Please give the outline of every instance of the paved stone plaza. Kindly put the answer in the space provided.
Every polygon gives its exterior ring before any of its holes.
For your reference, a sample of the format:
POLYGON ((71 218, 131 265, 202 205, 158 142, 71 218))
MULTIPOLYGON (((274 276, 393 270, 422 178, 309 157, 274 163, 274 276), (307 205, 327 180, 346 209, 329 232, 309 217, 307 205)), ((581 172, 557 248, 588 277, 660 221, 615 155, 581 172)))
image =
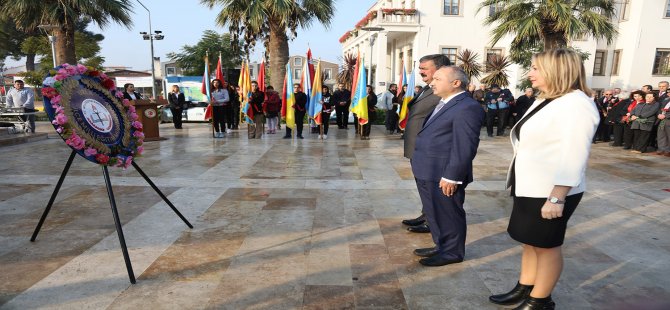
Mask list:
MULTIPOLYGON (((49 139, 0 148, 0 309, 453 309, 496 309, 486 298, 492 293, 504 292, 516 283, 520 248, 505 232, 511 205, 509 193, 503 190, 506 170, 512 155, 508 138, 483 138, 475 164, 475 182, 467 187, 468 234, 465 263, 433 268, 422 267, 411 250, 432 245, 429 235, 407 233, 399 220, 419 215, 420 202, 408 161, 402 157, 402 140, 384 135, 382 126, 373 128, 370 141, 355 140, 353 130, 333 130, 323 143, 313 133, 298 141, 283 140, 280 135, 266 135, 260 140, 247 140, 245 131, 237 131, 225 139, 211 139, 206 124, 187 124, 178 132, 169 124, 161 125, 161 134, 169 140, 146 143, 145 156, 136 161, 196 227, 190 231, 134 170, 110 169, 118 207, 138 283, 129 284, 100 168, 78 156, 36 243, 28 241, 71 151, 51 129, 49 139)), ((588 174, 588 190, 571 221, 565 244, 565 271, 553 296, 560 309, 628 309, 630 304, 649 304, 655 301, 670 301, 670 191, 670 158, 651 155, 637 155, 599 143, 593 147, 588 174)))

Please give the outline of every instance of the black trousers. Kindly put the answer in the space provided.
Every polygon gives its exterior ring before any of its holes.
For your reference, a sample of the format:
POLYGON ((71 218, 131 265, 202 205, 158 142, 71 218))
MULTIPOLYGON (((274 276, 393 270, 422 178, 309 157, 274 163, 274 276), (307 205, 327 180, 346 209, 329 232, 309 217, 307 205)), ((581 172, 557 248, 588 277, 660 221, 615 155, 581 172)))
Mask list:
POLYGON ((623 146, 624 128, 625 125, 621 123, 615 123, 617 124, 613 124, 613 136, 614 138, 612 146, 623 146))
POLYGON ((306 112, 299 111, 295 111, 295 119, 297 135, 298 137, 302 137, 304 119, 306 112))
POLYGON ((623 135, 623 141, 624 149, 631 149, 633 145, 633 132, 631 128, 631 124, 629 122, 628 124, 624 124, 623 135))
POLYGON ((231 129, 234 127, 233 122, 233 108, 230 104, 223 107, 224 121, 226 125, 226 128, 231 129))
POLYGON ((396 110, 386 110, 386 115, 385 120, 386 130, 390 132, 395 132, 398 128, 398 114, 394 111, 396 110))
POLYGON ((492 137, 493 133, 493 126, 495 122, 497 116, 497 131, 495 135, 500 136, 504 135, 505 127, 504 127, 507 114, 509 109, 489 109, 487 112, 487 119, 486 123, 487 129, 487 134, 492 137))
POLYGON ((240 110, 239 103, 234 103, 232 107, 233 112, 232 113, 232 121, 233 129, 237 129, 239 127, 240 119, 240 110))
POLYGON ((376 116, 375 112, 369 112, 369 116, 368 123, 362 126, 362 137, 369 137, 370 135, 372 123, 375 121, 376 117, 376 116))
POLYGON ((332 113, 328 112, 322 112, 321 114, 321 118, 323 129, 323 134, 326 135, 328 134, 329 125, 330 115, 332 113))
POLYGON ((633 149, 639 151, 643 153, 646 152, 649 142, 651 133, 652 132, 638 129, 633 129, 633 149))
POLYGON ((170 109, 172 113, 173 117, 173 122, 175 129, 181 129, 182 127, 182 109, 173 108, 171 107, 170 109))
POLYGON ((222 106, 213 106, 212 114, 213 118, 213 125, 216 132, 225 132, 225 120, 224 107, 222 106))
POLYGON ((347 128, 348 119, 348 115, 349 111, 348 110, 348 106, 343 106, 337 105, 336 108, 336 116, 338 128, 347 128))

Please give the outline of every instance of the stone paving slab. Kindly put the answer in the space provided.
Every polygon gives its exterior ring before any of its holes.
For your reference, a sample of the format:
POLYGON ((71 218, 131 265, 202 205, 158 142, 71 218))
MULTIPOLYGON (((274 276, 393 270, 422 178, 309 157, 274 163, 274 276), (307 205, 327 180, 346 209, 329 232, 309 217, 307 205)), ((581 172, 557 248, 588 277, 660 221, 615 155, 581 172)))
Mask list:
MULTIPOLYGON (((512 204, 509 193, 503 190, 505 175, 512 151, 507 138, 483 138, 474 166, 475 182, 468 186, 466 198, 468 229, 465 263, 435 268, 422 267, 412 249, 431 246, 430 235, 407 233, 400 220, 418 215, 420 202, 408 161, 402 157, 402 139, 385 135, 382 127, 374 126, 371 141, 356 140, 353 130, 332 129, 325 142, 308 133, 305 140, 283 140, 279 134, 248 141, 245 129, 234 132, 223 139, 211 139, 207 124, 186 123, 183 130, 174 130, 169 123, 161 125, 161 134, 169 140, 145 143, 146 155, 137 162, 194 225, 189 230, 134 170, 110 169, 130 256, 138 281, 134 286, 128 282, 99 167, 77 157, 37 242, 28 242, 70 151, 53 133, 45 140, 0 148, 0 309, 496 309, 487 299, 488 295, 504 291, 517 281, 520 247, 505 233, 512 204)), ((670 191, 670 161, 666 156, 636 155, 603 143, 594 145, 589 167, 587 193, 571 220, 564 248, 565 271, 553 295, 560 309, 646 309, 640 305, 670 301, 670 191)), ((41 133, 50 129, 43 123, 41 133)))

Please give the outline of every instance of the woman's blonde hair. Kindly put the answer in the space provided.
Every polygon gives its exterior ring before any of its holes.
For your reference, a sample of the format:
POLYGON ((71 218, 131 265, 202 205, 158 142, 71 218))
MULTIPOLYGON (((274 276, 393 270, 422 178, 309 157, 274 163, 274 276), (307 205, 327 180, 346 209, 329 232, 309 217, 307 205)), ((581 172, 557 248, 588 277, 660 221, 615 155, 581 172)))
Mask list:
POLYGON ((582 90, 587 96, 591 96, 592 90, 587 87, 586 83, 584 66, 581 57, 575 52, 569 49, 560 48, 545 51, 535 54, 532 59, 537 69, 545 80, 546 86, 546 91, 540 91, 538 96, 546 99, 550 99, 559 97, 575 90, 582 90))

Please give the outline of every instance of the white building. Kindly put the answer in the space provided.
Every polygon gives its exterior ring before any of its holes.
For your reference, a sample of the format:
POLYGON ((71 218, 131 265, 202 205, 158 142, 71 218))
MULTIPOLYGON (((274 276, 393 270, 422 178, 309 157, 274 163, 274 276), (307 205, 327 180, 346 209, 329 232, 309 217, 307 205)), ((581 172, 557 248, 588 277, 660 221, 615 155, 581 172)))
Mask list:
MULTIPOLYGON (((373 82, 378 90, 383 89, 390 83, 398 81, 403 58, 408 72, 418 67, 418 59, 424 55, 440 53, 446 54, 454 63, 458 52, 467 49, 477 53, 483 65, 487 56, 492 54, 505 55, 509 53, 511 37, 502 38, 495 46, 490 46, 490 32, 492 27, 484 26, 483 21, 491 12, 501 8, 491 7, 477 12, 482 0, 378 0, 370 9, 365 17, 355 25, 353 30, 344 34, 340 40, 344 54, 355 54, 359 50, 369 70, 372 61, 373 82), (382 31, 364 31, 362 27, 382 27, 382 31)), ((610 45, 591 39, 569 43, 591 55, 585 63, 589 85, 596 90, 619 86, 625 90, 636 89, 648 83, 656 87, 658 82, 670 79, 670 43, 664 36, 670 25, 670 0, 646 0, 642 1, 616 0, 617 17, 613 20, 619 34, 610 45)), ((523 79, 525 73, 518 65, 512 64, 508 69, 511 90, 515 91, 519 80, 523 79)), ((416 75, 417 84, 422 84, 420 76, 416 75)))

